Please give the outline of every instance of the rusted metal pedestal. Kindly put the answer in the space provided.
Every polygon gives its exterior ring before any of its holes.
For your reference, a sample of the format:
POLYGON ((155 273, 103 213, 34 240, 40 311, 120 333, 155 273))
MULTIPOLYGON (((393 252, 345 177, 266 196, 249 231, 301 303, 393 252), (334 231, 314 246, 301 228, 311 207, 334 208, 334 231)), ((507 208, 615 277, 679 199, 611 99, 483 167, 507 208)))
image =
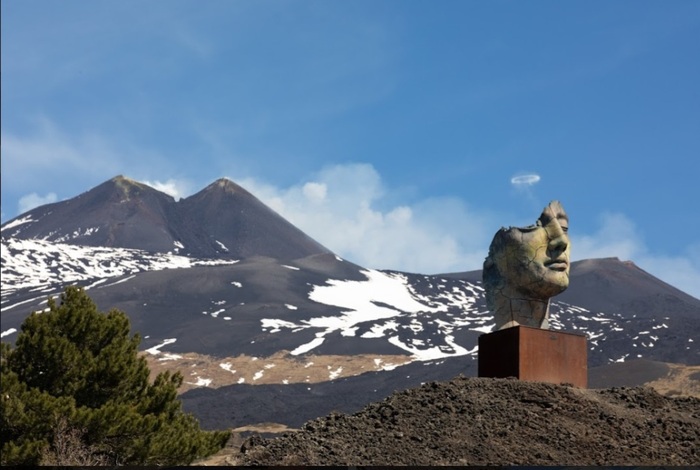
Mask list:
POLYGON ((587 388, 587 355, 586 336, 582 334, 548 330, 523 326, 517 326, 479 336, 478 369, 478 376, 499 378, 515 377, 521 380, 545 382, 557 384, 568 383, 581 388, 587 388))

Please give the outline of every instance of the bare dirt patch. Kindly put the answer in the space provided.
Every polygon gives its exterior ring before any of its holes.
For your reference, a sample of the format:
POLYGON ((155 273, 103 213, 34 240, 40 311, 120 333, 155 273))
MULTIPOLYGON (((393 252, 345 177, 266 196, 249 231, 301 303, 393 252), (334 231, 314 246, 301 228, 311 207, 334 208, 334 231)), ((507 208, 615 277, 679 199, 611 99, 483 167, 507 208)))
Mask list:
POLYGON ((236 357, 220 358, 194 353, 175 354, 161 353, 156 355, 146 354, 153 379, 159 373, 165 371, 180 371, 184 377, 183 384, 178 391, 183 393, 194 388, 203 387, 217 388, 222 386, 245 383, 250 385, 308 383, 318 383, 362 374, 366 372, 390 369, 411 361, 411 357, 403 355, 317 355, 293 356, 284 350, 268 357, 256 357, 241 355, 236 357))
POLYGON ((700 398, 700 365, 690 366, 679 364, 668 364, 669 370, 667 376, 653 381, 647 382, 645 385, 653 388, 662 394, 670 396, 687 396, 700 398))

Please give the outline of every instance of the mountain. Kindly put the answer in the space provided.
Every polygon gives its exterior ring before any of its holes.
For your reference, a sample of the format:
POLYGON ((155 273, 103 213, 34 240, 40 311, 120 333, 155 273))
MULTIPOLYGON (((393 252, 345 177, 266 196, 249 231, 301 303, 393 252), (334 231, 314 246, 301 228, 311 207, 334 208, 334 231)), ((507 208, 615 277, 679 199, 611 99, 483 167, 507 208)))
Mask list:
MULTIPOLYGON (((83 285, 102 311, 115 307, 129 314, 133 329, 142 335, 142 347, 153 369, 171 368, 187 371, 182 398, 186 409, 195 412, 205 428, 217 428, 270 421, 296 426, 333 408, 350 412, 389 394, 431 380, 447 380, 458 374, 476 375, 477 337, 493 329, 493 317, 486 309, 480 271, 432 275, 365 269, 330 252, 233 182, 222 178, 191 197, 177 201, 143 184, 119 176, 73 199, 39 207, 2 225, 2 338, 11 342, 28 312, 44 309, 48 295, 57 295, 68 282, 83 285)), ((700 301, 651 276, 631 263, 612 258, 574 262, 571 268, 571 287, 551 302, 551 328, 587 334, 591 370, 613 364, 629 364, 632 360, 700 365, 700 352, 694 342, 700 337, 700 301)))
POLYGON ((198 193, 179 201, 146 185, 122 176, 118 176, 72 199, 39 207, 8 221, 2 228, 2 237, 26 240, 38 240, 84 246, 137 249, 150 252, 171 253, 194 257, 235 259, 257 255, 285 259, 293 259, 311 255, 330 252, 265 205, 249 192, 227 179, 219 179, 198 193))
MULTIPOLYGON (((629 317, 637 316, 646 318, 652 316, 668 315, 695 318, 698 314, 698 300, 648 273, 630 261, 621 261, 618 257, 582 260, 572 263, 570 273, 570 287, 555 299, 574 305, 583 305, 592 310, 614 311, 629 317)), ((443 277, 477 282, 481 280, 481 270, 467 272, 442 274, 443 277)))

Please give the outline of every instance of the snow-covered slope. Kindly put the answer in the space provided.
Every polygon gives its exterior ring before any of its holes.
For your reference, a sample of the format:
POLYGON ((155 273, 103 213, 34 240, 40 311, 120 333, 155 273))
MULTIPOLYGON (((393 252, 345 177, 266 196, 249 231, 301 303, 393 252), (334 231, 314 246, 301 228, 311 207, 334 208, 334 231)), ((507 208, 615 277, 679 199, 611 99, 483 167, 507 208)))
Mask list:
MULTIPOLYGON (((56 295, 65 285, 76 283, 94 291, 90 294, 107 309, 115 307, 130 313, 134 327, 150 338, 143 345, 146 349, 165 339, 175 339, 168 347, 177 351, 229 356, 244 354, 267 356, 284 349, 293 355, 312 354, 355 354, 363 352, 408 355, 411 361, 428 361, 460 356, 477 357, 477 336, 492 331, 494 318, 486 309, 483 289, 479 282, 456 278, 364 269, 330 254, 294 262, 262 258, 250 260, 198 259, 170 253, 156 253, 132 249, 79 246, 46 241, 2 238, 2 292, 3 336, 10 339, 29 311, 42 309, 48 295, 56 295)), ((657 314, 630 314, 612 309, 602 310, 554 298, 551 307, 551 328, 587 334, 593 365, 638 358, 683 362, 700 361, 694 341, 699 325, 660 309, 657 314)))
MULTIPOLYGON (((143 345, 145 349, 167 339, 173 339, 167 347, 179 352, 194 352, 224 356, 243 354, 268 356, 285 349, 293 355, 314 354, 354 354, 362 352, 408 355, 411 361, 429 361, 460 356, 477 357, 477 337, 494 329, 493 317, 487 310, 481 283, 446 277, 363 269, 330 255, 310 269, 302 260, 296 263, 265 258, 244 261, 196 259, 167 253, 151 253, 140 250, 78 246, 43 241, 2 238, 2 307, 4 336, 9 338, 29 311, 42 309, 48 295, 53 295, 72 282, 86 287, 105 309, 116 307, 128 312, 136 328, 149 338, 143 345)), ((670 315, 627 316, 615 311, 600 311, 554 299, 551 306, 551 328, 587 334, 593 365, 635 358, 673 359, 697 356, 692 342, 698 324, 682 324, 670 315), (676 356, 668 356, 668 350, 676 350, 676 356)))
MULTIPOLYGON (((492 331, 494 326, 493 315, 486 309, 484 291, 480 284, 462 280, 385 271, 363 270, 366 281, 348 281, 329 279, 326 284, 313 286, 309 294, 309 300, 340 308, 340 314, 333 316, 306 317, 293 321, 280 318, 264 318, 260 319, 263 332, 291 335, 307 330, 315 331, 314 339, 299 344, 291 353, 295 355, 317 351, 326 341, 337 342, 350 337, 357 341, 382 339, 411 355, 413 360, 424 361, 467 355, 476 357, 478 349, 476 343, 478 335, 492 331)), ((660 338, 660 332, 668 328, 669 317, 649 319, 627 319, 618 313, 595 312, 582 307, 554 300, 551 304, 551 329, 577 332, 587 336, 591 352, 605 354, 606 362, 623 361, 627 358, 648 357, 660 338), (628 343, 627 351, 621 354, 607 346, 618 341, 628 343)), ((687 342, 686 348, 690 349, 692 342, 687 342)))
POLYGON ((150 253, 142 250, 71 245, 40 240, 25 240, 3 237, 1 249, 2 304, 4 310, 11 294, 23 290, 35 292, 51 292, 66 285, 77 283, 87 287, 106 283, 112 278, 145 271, 193 267, 191 266, 235 264, 238 260, 216 260, 198 259, 166 253, 150 253))

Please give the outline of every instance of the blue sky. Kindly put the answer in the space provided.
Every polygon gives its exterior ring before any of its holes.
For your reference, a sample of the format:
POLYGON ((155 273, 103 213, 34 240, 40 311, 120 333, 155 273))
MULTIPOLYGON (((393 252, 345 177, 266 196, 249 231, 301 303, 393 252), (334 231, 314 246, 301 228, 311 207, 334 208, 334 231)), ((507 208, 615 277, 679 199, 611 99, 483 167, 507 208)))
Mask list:
POLYGON ((2 222, 38 204, 70 198, 120 173, 181 197, 188 196, 223 175, 239 183, 332 250, 363 266, 424 272, 460 271, 480 268, 492 236, 500 226, 531 224, 549 200, 558 198, 570 215, 573 259, 617 255, 700 298, 700 8, 698 1, 387 1, 256 1, 2 0, 2 142, 2 222), (514 176, 534 175, 530 183, 513 184, 514 176))

